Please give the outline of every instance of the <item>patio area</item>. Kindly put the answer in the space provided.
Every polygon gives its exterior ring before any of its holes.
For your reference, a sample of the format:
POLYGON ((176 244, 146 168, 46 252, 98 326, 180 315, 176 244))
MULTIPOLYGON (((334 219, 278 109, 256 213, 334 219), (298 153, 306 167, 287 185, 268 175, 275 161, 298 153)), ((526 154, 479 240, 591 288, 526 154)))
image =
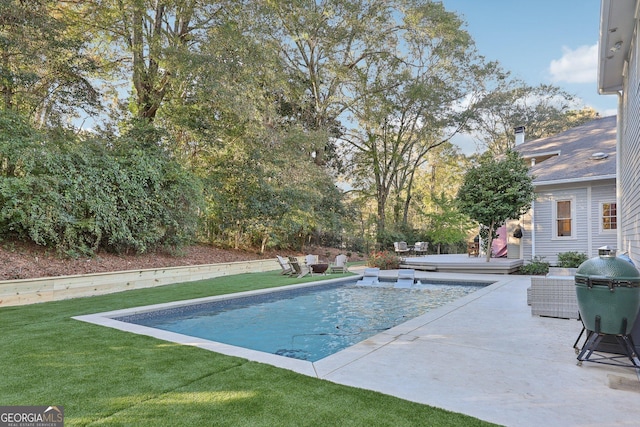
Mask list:
POLYGON ((475 280, 494 279, 495 283, 456 302, 428 313, 335 355, 314 363, 319 377, 342 384, 369 389, 462 413, 507 426, 608 426, 637 425, 640 421, 640 377, 636 369, 585 362, 579 367, 573 345, 581 330, 580 321, 532 316, 526 301, 526 290, 530 285, 530 276, 477 275, 416 272, 416 279, 429 278, 475 280))
POLYGON ((407 268, 426 271, 469 273, 480 274, 510 274, 516 272, 523 264, 523 259, 495 258, 491 258, 490 262, 486 263, 486 259, 483 255, 476 257, 465 254, 444 254, 442 255, 411 255, 402 257, 401 268, 407 268))

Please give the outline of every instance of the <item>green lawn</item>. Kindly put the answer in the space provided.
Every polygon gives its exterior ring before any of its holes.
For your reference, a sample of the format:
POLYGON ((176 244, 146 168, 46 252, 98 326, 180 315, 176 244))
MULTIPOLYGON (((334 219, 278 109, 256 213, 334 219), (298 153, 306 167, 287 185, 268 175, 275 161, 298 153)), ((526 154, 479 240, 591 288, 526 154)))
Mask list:
POLYGON ((0 351, 0 405, 62 405, 65 412, 65 425, 172 426, 407 426, 469 426, 492 425, 467 416, 449 412, 374 392, 335 384, 271 366, 73 320, 72 316, 191 298, 195 298, 317 280, 318 276, 299 279, 284 277, 275 272, 222 277, 204 281, 123 292, 116 294, 0 309, 0 325, 2 329, 2 345, 0 351))

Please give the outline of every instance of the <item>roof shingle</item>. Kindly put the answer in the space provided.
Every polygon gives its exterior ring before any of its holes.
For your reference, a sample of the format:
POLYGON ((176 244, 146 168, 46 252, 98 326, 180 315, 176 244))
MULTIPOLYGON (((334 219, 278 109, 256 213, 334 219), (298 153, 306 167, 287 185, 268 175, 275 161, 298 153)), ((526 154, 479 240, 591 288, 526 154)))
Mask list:
POLYGON ((530 172, 535 176, 534 185, 551 184, 555 181, 571 181, 603 179, 615 177, 616 171, 616 115, 602 118, 595 119, 587 123, 550 137, 542 138, 525 142, 515 147, 516 151, 529 161, 536 159, 535 165, 530 168, 530 172), (593 153, 605 153, 607 157, 600 160, 594 160, 593 153))

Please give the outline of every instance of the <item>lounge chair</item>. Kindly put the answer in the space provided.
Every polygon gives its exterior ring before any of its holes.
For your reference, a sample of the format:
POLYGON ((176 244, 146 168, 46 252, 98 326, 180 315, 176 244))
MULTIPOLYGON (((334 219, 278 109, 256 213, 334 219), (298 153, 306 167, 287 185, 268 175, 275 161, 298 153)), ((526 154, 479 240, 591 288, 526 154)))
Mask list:
POLYGON ((411 288, 415 281, 415 270, 411 269, 400 269, 398 272, 398 277, 396 282, 394 286, 396 288, 411 288))
POLYGON ((278 255, 276 255, 277 261, 282 269, 281 275, 289 275, 292 273, 292 269, 289 263, 288 259, 278 255))
POLYGON ((410 252, 411 249, 408 247, 406 242, 394 242, 394 251, 399 255, 401 255, 410 252))
POLYGON ((306 275, 311 273, 311 268, 306 265, 301 265, 296 257, 289 257, 289 263, 292 269, 292 271, 291 275, 297 275, 297 279, 305 276, 306 275))
POLYGON ((330 265, 330 269, 331 273, 346 273, 348 272, 347 263, 346 265, 347 260, 347 256, 343 254, 338 254, 335 259, 335 262, 330 265))
POLYGON ((380 272, 380 268, 366 268, 361 279, 357 281, 356 285, 375 285, 379 283, 378 278, 380 272))

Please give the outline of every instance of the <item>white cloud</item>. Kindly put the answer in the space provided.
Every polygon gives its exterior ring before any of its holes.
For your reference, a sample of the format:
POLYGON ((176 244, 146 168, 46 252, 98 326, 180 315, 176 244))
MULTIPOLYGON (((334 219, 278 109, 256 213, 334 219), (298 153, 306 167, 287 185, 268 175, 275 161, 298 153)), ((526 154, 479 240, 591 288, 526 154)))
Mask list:
POLYGON ((581 46, 574 50, 563 46, 563 54, 560 59, 552 60, 549 66, 549 72, 554 83, 562 82, 571 83, 592 83, 596 82, 597 76, 598 50, 598 44, 590 46, 581 46))

